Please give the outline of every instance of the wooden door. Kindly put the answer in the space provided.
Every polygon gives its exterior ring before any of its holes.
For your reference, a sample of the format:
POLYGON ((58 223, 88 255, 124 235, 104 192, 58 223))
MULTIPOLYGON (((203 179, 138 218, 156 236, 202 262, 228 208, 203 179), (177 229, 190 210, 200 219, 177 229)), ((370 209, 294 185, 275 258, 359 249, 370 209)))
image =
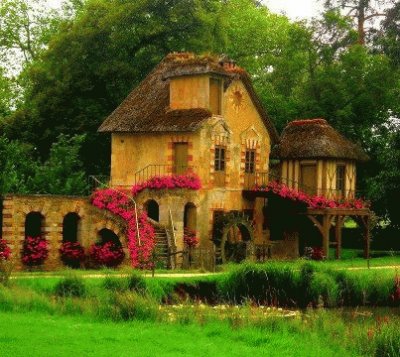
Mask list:
POLYGON ((300 190, 306 193, 311 195, 315 195, 317 191, 317 184, 316 165, 314 164, 303 164, 302 166, 301 164, 300 181, 300 190))
POLYGON ((174 163, 173 172, 176 174, 182 174, 187 172, 188 166, 188 143, 174 143, 174 163))

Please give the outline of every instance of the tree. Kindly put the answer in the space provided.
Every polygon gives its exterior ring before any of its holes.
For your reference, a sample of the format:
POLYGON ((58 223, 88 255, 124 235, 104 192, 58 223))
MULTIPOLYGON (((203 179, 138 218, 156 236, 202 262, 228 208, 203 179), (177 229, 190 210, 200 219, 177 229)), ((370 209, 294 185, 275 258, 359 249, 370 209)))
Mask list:
POLYGON ((59 31, 53 36, 46 49, 33 63, 27 74, 30 83, 25 100, 25 105, 17 110, 0 126, 0 130, 10 138, 23 140, 34 144, 42 157, 46 157, 52 144, 61 133, 70 135, 88 133, 83 144, 82 153, 85 167, 90 174, 107 173, 109 162, 109 137, 96 134, 97 129, 106 116, 110 114, 125 97, 166 54, 172 51, 194 51, 198 52, 215 51, 223 46, 224 37, 220 29, 223 24, 220 15, 221 4, 219 0, 142 0, 133 2, 129 0, 88 0, 78 12, 75 18, 61 22, 59 31))
POLYGON ((0 165, 1 169, 0 174, 0 195, 8 193, 26 193, 31 192, 28 183, 27 185, 28 180, 35 172, 37 168, 37 162, 34 156, 34 151, 31 146, 15 141, 11 141, 4 137, 0 137, 0 165))
POLYGON ((369 194, 374 204, 373 208, 381 215, 389 219, 392 226, 400 230, 400 212, 398 206, 400 199, 400 122, 396 120, 391 120, 376 131, 371 144, 373 155, 377 157, 376 164, 377 166, 373 168, 375 172, 371 173, 367 181, 369 188, 369 194))
POLYGON ((58 24, 59 18, 54 11, 48 10, 45 0, 2 0, 0 7, 0 58, 7 63, 9 70, 16 72, 20 70, 15 64, 19 62, 15 60, 22 55, 23 60, 22 63, 28 63, 37 58, 38 54, 44 47, 55 28, 58 24))
POLYGON ((325 9, 329 11, 335 11, 339 10, 343 11, 345 16, 352 18, 356 25, 357 31, 357 43, 363 46, 366 42, 367 30, 367 25, 373 25, 375 19, 381 17, 387 17, 387 11, 393 7, 399 1, 395 0, 324 0, 325 9))
POLYGON ((27 184, 31 192, 38 193, 73 195, 86 194, 88 187, 87 177, 83 168, 82 162, 80 159, 80 154, 81 146, 84 140, 84 136, 78 136, 68 137, 60 134, 57 141, 52 145, 48 159, 44 164, 37 167, 34 175, 29 179, 27 184))

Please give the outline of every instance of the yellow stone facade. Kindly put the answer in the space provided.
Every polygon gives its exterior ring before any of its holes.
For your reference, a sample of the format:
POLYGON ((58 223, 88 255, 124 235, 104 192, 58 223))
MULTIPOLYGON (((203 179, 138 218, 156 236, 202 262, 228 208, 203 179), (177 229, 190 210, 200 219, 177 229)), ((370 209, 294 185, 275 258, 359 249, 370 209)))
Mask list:
MULTIPOLYGON (((178 250, 183 247, 184 206, 190 202, 196 206, 196 227, 191 227, 198 231, 203 247, 210 246, 212 233, 214 211, 234 211, 253 210, 253 217, 256 224, 256 243, 267 239, 267 232, 262 230, 263 217, 262 213, 263 199, 248 201, 241 196, 245 185, 245 154, 248 149, 255 151, 254 172, 268 172, 271 141, 269 133, 251 97, 242 81, 238 79, 233 80, 225 89, 221 78, 221 113, 206 120, 200 129, 194 132, 174 133, 112 133, 111 177, 110 182, 112 187, 129 189, 142 176, 148 177, 158 175, 157 166, 163 175, 170 173, 174 164, 174 143, 187 143, 188 151, 187 164, 191 171, 197 174, 201 179, 202 187, 201 191, 180 190, 182 192, 147 190, 135 198, 141 208, 145 208, 145 203, 152 199, 158 203, 160 212, 159 222, 167 224, 171 214, 177 233, 177 242, 178 250), (225 148, 226 163, 224 182, 217 185, 214 164, 216 146, 225 148)), ((170 80, 170 109, 210 108, 210 83, 211 75, 199 75, 174 78, 170 80)))

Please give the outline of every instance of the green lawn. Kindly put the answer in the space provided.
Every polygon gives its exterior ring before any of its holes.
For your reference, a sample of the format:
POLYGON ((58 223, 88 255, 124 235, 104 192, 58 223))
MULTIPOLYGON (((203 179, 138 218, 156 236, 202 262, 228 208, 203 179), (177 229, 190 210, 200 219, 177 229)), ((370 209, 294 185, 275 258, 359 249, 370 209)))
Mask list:
POLYGON ((134 321, 125 323, 96 322, 80 317, 69 317, 30 312, 24 314, 12 312, 6 313, 0 312, 0 356, 7 356, 113 356, 300 356, 352 356, 357 354, 346 349, 340 341, 320 331, 299 332, 291 329, 289 323, 286 328, 280 328, 276 331, 269 329, 243 328, 233 329, 223 322, 215 322, 204 325, 193 324, 189 325, 134 321))

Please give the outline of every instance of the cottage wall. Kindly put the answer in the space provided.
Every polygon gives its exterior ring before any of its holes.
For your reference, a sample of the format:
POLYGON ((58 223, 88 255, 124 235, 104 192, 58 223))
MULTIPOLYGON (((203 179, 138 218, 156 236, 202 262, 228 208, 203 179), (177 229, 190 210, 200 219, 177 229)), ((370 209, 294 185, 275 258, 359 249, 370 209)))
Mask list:
MULTIPOLYGON (((254 210, 253 215, 256 225, 256 240, 260 242, 267 237, 262 228, 264 218, 262 212, 263 200, 248 201, 242 197, 242 192, 245 187, 245 153, 248 148, 256 151, 255 171, 259 172, 268 170, 270 147, 270 136, 252 100, 243 83, 239 80, 234 80, 224 91, 222 101, 222 115, 215 115, 206 121, 200 130, 192 133, 146 133, 140 134, 112 133, 111 186, 129 188, 135 183, 135 173, 142 172, 136 178, 141 180, 158 174, 157 170, 161 170, 160 174, 167 174, 163 168, 143 170, 149 165, 167 165, 170 171, 174 161, 173 148, 174 143, 188 142, 188 165, 201 178, 202 190, 195 192, 184 190, 177 195, 173 192, 156 192, 152 190, 141 193, 136 199, 140 207, 144 207, 150 199, 154 199, 160 206, 160 223, 168 224, 171 211, 176 228, 178 248, 183 246, 184 205, 192 202, 196 207, 196 229, 199 233, 202 246, 211 246, 214 211, 254 210), (223 146, 226 150, 226 169, 224 185, 217 185, 214 169, 215 146, 223 146)), ((210 75, 174 78, 170 83, 171 109, 184 109, 202 106, 208 107, 210 75)))
POLYGON ((98 239, 99 231, 105 228, 112 230, 120 239, 126 254, 126 259, 125 264, 129 264, 126 239, 123 233, 123 226, 110 215, 92 206, 87 197, 58 196, 42 195, 9 195, 4 198, 3 205, 3 218, 2 237, 9 242, 15 264, 16 271, 25 269, 21 261, 21 252, 25 236, 25 223, 26 217, 29 213, 34 212, 40 213, 43 217, 42 233, 48 242, 49 251, 49 255, 43 266, 43 270, 54 270, 63 268, 64 266, 60 258, 59 249, 62 243, 63 221, 65 216, 69 213, 76 213, 80 218, 80 227, 78 236, 78 240, 86 250, 98 239))
POLYGON ((300 185, 301 179, 301 165, 315 165, 316 169, 315 186, 315 193, 330 198, 334 198, 340 196, 336 186, 336 169, 338 165, 345 165, 345 193, 344 198, 351 198, 355 197, 356 183, 356 166, 354 161, 346 160, 318 159, 320 160, 283 160, 281 166, 281 181, 286 184, 291 188, 297 189, 301 189, 300 185))

